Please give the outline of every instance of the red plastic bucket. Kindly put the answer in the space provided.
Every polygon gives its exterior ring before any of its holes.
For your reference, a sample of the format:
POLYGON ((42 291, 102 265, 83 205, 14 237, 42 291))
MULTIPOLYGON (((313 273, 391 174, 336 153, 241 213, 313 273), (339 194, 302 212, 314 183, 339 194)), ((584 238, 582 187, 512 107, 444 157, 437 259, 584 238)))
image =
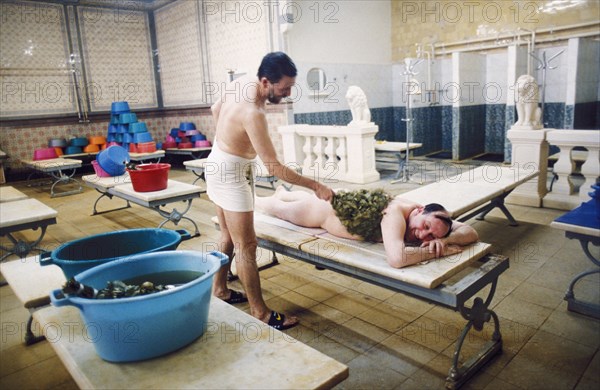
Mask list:
POLYGON ((130 176, 133 188, 137 192, 147 192, 163 190, 167 188, 168 175, 171 165, 164 163, 158 163, 154 164, 141 164, 136 167, 138 168, 133 170, 127 169, 130 176))

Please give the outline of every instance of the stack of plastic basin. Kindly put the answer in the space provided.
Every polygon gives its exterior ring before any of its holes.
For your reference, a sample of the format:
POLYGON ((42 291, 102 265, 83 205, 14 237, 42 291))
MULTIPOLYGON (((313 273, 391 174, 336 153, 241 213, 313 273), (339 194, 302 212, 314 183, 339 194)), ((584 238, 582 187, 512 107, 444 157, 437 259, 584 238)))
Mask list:
POLYGON ((156 151, 156 145, 145 123, 139 122, 135 113, 131 112, 127 102, 113 102, 111 106, 111 119, 108 130, 107 142, 120 145, 128 151, 132 153, 148 153, 156 151))
POLYGON ((210 141, 207 141, 206 136, 204 135, 198 130, 193 122, 181 122, 178 128, 172 128, 166 137, 165 142, 161 143, 161 148, 164 149, 174 148, 183 149, 198 147, 210 147, 211 145, 210 141))

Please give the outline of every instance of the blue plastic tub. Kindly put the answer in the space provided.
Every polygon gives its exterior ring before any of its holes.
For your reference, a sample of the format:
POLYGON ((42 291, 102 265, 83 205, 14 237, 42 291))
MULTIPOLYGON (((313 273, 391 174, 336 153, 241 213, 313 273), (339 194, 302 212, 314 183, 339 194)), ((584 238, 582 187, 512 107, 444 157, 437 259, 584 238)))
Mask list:
POLYGON ((148 131, 147 127, 145 122, 137 122, 135 123, 130 123, 129 128, 129 132, 132 133, 143 133, 148 131))
POLYGON ((130 112, 130 108, 128 102, 124 101, 115 101, 117 102, 112 102, 111 107, 111 113, 114 114, 119 114, 128 113, 130 112))
POLYGON ((44 266, 54 264, 61 268, 67 279, 79 273, 94 267, 111 261, 127 259, 131 256, 144 253, 173 250, 177 248, 181 241, 191 238, 190 233, 185 230, 175 230, 155 228, 146 228, 115 231, 91 236, 65 243, 51 252, 45 252, 40 255, 40 265, 44 266))
MULTIPOLYGON (((112 176, 119 176, 125 173, 125 169, 126 165, 130 160, 129 152, 124 147, 113 145, 102 151, 96 156, 98 163, 103 170, 112 176)), ((123 137, 122 141, 116 141, 119 142, 127 142, 123 137)))
POLYGON ((142 132, 138 133, 134 133, 132 134, 133 138, 133 143, 140 143, 151 142, 153 141, 151 133, 147 132, 142 132))
POLYGON ((179 126, 179 130, 183 131, 192 130, 196 130, 196 127, 194 123, 190 122, 181 122, 179 126))
POLYGON ((126 113, 119 115, 119 123, 124 124, 129 124, 137 122, 137 117, 135 113, 126 113))
MULTIPOLYGON (((174 252, 159 252, 132 257, 125 262, 118 261, 105 264, 79 274, 75 277, 79 282, 99 290, 106 287, 106 281, 138 279, 142 276, 173 271, 180 271, 198 273, 202 275, 173 289, 136 297, 112 299, 90 299, 73 296, 64 297, 60 289, 51 292, 50 296, 53 306, 71 305, 79 308, 87 329, 92 329, 93 333, 90 337, 98 354, 102 359, 113 362, 124 362, 144 360, 163 355, 181 348, 194 341, 204 333, 207 325, 213 275, 221 266, 229 261, 228 257, 220 252, 178 251, 174 252)), ((158 275, 155 279, 148 277, 155 284, 164 284, 158 275)))

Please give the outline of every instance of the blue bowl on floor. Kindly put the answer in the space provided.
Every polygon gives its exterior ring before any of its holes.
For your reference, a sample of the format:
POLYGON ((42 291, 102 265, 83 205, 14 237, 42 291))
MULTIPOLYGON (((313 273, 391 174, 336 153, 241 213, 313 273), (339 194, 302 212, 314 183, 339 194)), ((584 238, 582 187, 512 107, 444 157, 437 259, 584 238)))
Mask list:
POLYGON ((211 294, 212 279, 221 266, 229 261, 227 256, 219 252, 206 253, 197 251, 170 251, 132 256, 125 261, 116 261, 104 264, 77 275, 76 280, 83 284, 99 290, 106 287, 107 281, 119 280, 137 284, 150 281, 156 284, 165 284, 176 285, 173 288, 151 294, 117 299, 92 299, 73 296, 64 296, 60 288, 51 292, 50 296, 53 306, 63 306, 70 305, 79 308, 86 327, 96 330, 95 336, 91 339, 98 354, 102 359, 113 362, 127 362, 149 359, 169 353, 188 345, 202 335, 206 331, 211 294), (115 329, 124 331, 115 333, 115 329))

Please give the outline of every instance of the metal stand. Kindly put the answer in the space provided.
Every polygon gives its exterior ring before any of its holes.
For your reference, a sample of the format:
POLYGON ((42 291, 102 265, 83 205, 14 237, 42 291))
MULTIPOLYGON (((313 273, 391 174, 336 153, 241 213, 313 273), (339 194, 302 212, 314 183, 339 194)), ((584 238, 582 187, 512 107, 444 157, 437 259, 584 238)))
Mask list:
POLYGON ((600 238, 584 234, 566 231, 566 238, 579 240, 583 251, 587 257, 596 267, 592 269, 582 272, 574 277, 569 285, 564 298, 568 302, 567 309, 570 311, 590 316, 595 318, 600 319, 600 306, 596 303, 587 302, 579 300, 575 297, 574 290, 575 284, 583 278, 589 275, 600 273, 600 260, 593 255, 589 248, 590 244, 597 246, 600 246, 600 238))
POLYGON ((558 66, 553 67, 549 65, 551 61, 557 57, 565 51, 565 48, 552 56, 548 59, 546 59, 546 51, 542 52, 542 59, 538 58, 536 55, 531 52, 530 55, 536 59, 539 63, 537 70, 542 70, 542 82, 541 105, 541 122, 544 127, 548 124, 544 122, 544 117, 545 95, 546 77, 547 69, 556 69, 558 66))
POLYGON ((406 80, 406 118, 402 119, 402 121, 406 122, 406 150, 404 158, 404 162, 401 168, 401 173, 397 179, 391 181, 391 185, 398 182, 407 182, 411 181, 420 185, 424 182, 413 180, 409 171, 409 166, 410 142, 412 142, 413 122, 411 104, 411 95, 420 94, 420 87, 413 91, 411 85, 415 83, 410 80, 419 73, 414 71, 414 67, 420 63, 422 59, 417 60, 415 63, 411 63, 411 59, 406 58, 405 61, 405 70, 403 74, 406 80))

